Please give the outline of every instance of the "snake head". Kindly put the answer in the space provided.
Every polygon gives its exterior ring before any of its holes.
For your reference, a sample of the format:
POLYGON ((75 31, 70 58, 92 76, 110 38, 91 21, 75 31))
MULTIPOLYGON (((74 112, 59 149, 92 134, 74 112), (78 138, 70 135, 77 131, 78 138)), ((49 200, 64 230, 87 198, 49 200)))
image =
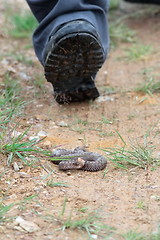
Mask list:
POLYGON ((80 169, 84 166, 85 162, 85 160, 79 157, 75 160, 74 161, 70 161, 70 169, 80 169))
POLYGON ((85 164, 85 160, 82 158, 78 157, 77 162, 76 160, 77 166, 78 169, 82 168, 85 164))
POLYGON ((70 170, 79 169, 83 168, 83 167, 85 164, 85 160, 79 157, 77 158, 73 160, 74 159, 67 161, 61 161, 59 164, 59 169, 62 170, 70 170))

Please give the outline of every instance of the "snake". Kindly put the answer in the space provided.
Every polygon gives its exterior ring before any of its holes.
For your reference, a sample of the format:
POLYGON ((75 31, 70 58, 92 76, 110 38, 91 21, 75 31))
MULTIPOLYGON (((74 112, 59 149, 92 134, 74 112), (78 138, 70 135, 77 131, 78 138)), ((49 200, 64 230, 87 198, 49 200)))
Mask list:
POLYGON ((107 166, 107 161, 105 157, 97 153, 87 151, 83 148, 82 147, 78 147, 72 150, 62 149, 64 148, 55 149, 52 153, 50 157, 52 157, 50 159, 53 163, 58 164, 59 169, 62 170, 73 170, 78 169, 86 171, 94 172, 102 170, 107 166))

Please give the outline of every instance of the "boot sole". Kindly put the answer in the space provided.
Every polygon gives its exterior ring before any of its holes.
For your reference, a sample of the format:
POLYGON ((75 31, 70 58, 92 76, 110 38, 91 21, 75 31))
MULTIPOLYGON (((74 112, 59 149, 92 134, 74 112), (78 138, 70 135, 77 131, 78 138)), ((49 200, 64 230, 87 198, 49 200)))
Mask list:
POLYGON ((58 40, 51 48, 46 59, 45 66, 45 76, 47 81, 51 82, 54 88, 54 96, 56 100, 59 104, 74 102, 79 102, 87 100, 92 100, 96 99, 99 95, 99 93, 94 83, 94 78, 96 74, 101 67, 104 61, 103 52, 102 48, 99 42, 96 37, 89 33, 82 32, 80 33, 72 33, 65 36, 58 40))

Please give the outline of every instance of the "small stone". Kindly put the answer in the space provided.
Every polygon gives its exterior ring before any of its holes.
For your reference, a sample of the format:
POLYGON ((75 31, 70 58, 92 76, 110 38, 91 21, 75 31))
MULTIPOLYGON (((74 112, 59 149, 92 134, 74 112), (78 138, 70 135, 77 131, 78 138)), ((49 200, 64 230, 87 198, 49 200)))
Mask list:
POLYGON ((18 162, 14 162, 13 164, 13 168, 15 172, 18 172, 20 169, 17 163, 18 162))
POLYGON ((19 72, 19 74, 18 74, 21 79, 26 80, 30 80, 32 78, 29 76, 24 72, 19 72))
POLYGON ((37 224, 36 224, 33 222, 24 220, 22 217, 18 216, 15 221, 21 229, 27 231, 28 233, 32 233, 37 231, 40 230, 40 229, 37 224))
POLYGON ((58 129, 60 127, 58 126, 54 125, 56 126, 52 126, 51 129, 56 128, 54 129, 58 129))
POLYGON ((23 166, 22 162, 19 162, 18 165, 19 169, 23 169, 24 166, 23 166))
POLYGON ((70 176, 71 176, 71 172, 67 172, 67 175, 70 176))
POLYGON ((40 137, 38 136, 31 136, 30 135, 29 140, 32 141, 34 140, 38 142, 40 139, 40 137))
POLYGON ((56 123, 52 121, 48 124, 51 126, 55 126, 56 123))
POLYGON ((26 231, 19 226, 14 226, 14 230, 16 230, 20 232, 24 232, 26 231))
POLYGON ((15 194, 13 194, 8 197, 11 199, 17 199, 17 195, 15 194))
POLYGON ((4 227, 0 226, 0 233, 4 233, 5 231, 4 227))
POLYGON ((6 181, 6 182, 9 186, 11 183, 10 181, 6 181))
POLYGON ((2 65, 9 65, 9 63, 8 59, 4 58, 1 62, 2 65))
POLYGON ((160 152, 157 153, 157 158, 160 158, 160 152))
POLYGON ((42 104, 37 104, 37 106, 36 104, 37 108, 40 108, 45 106, 42 104))
POLYGON ((47 135, 48 134, 44 131, 42 130, 38 132, 37 136, 42 137, 46 137, 47 135))
POLYGON ((29 176, 26 172, 19 172, 21 178, 30 178, 30 174, 29 176))
POLYGON ((103 102, 112 102, 116 100, 112 97, 106 96, 101 96, 97 98, 96 102, 100 103, 103 102))
POLYGON ((150 198, 156 201, 160 201, 160 196, 158 196, 152 195, 150 198))
POLYGON ((63 127, 68 127, 68 124, 66 122, 62 121, 61 121, 57 123, 58 126, 63 127))
POLYGON ((92 239, 98 239, 98 236, 94 234, 91 235, 92 239))
POLYGON ((15 130, 11 133, 12 138, 13 137, 17 137, 21 135, 23 133, 15 130))
POLYGON ((154 189, 159 188, 159 186, 155 185, 150 185, 149 188, 154 189))
POLYGON ((78 140, 84 140, 84 137, 78 137, 78 140))
POLYGON ((32 86, 26 86, 27 90, 31 90, 35 88, 32 86))
POLYGON ((55 122, 51 122, 50 121, 49 126, 50 129, 55 128, 59 128, 59 126, 57 126, 55 122))
POLYGON ((8 66, 6 70, 8 71, 6 72, 16 73, 16 69, 11 66, 8 66))

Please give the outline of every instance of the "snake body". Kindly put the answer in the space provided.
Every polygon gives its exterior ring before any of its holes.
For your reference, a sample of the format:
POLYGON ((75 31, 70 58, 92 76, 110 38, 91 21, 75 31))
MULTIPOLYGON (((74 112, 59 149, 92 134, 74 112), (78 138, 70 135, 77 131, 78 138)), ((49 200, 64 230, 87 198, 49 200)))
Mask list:
POLYGON ((105 157, 97 153, 91 152, 89 152, 83 149, 83 148, 78 147, 73 150, 62 149, 58 149, 54 150, 51 156, 52 158, 53 163, 58 164, 60 170, 68 170, 79 169, 92 172, 101 170, 105 168, 107 164, 107 161, 105 157))

